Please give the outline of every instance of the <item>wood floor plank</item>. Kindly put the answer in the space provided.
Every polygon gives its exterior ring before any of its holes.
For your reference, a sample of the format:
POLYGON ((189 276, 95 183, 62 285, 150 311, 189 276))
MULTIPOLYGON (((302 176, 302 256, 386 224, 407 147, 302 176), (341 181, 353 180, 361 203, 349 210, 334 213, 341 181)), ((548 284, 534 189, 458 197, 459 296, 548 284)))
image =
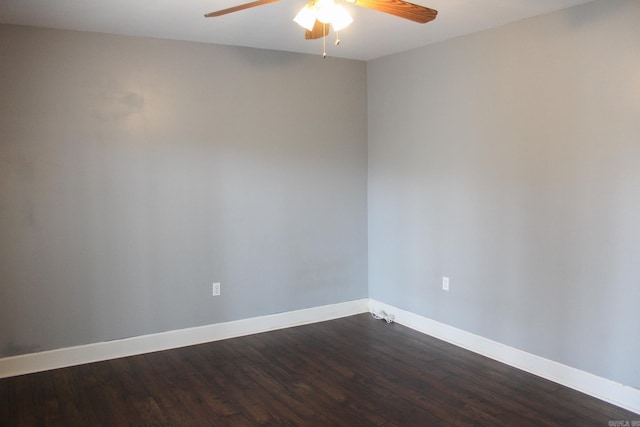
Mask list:
POLYGON ((0 426, 4 420, 5 424, 11 417, 11 413, 13 412, 13 408, 17 404, 10 402, 11 396, 9 390, 9 386, 10 382, 8 379, 4 381, 0 381, 0 426))
POLYGON ((134 412, 136 419, 140 420, 141 424, 148 425, 169 426, 171 424, 159 406, 137 371, 132 367, 131 358, 121 358, 109 361, 122 388, 125 392, 123 396, 128 409, 128 413, 134 412))
POLYGON ((211 390, 203 389, 200 384, 193 381, 193 377, 188 365, 177 348, 177 351, 163 352, 159 353, 160 356, 164 356, 168 362, 172 367, 172 373, 168 375, 167 380, 171 385, 173 393, 177 398, 180 406, 190 412, 201 425, 216 426, 224 424, 221 418, 208 403, 210 396, 211 390))
POLYGON ((142 383, 150 392, 155 403, 166 419, 169 425, 179 426, 182 425, 197 425, 197 420, 194 415, 185 406, 181 404, 179 397, 174 394, 172 386, 167 380, 169 373, 165 358, 159 353, 152 353, 146 355, 134 356, 130 358, 126 358, 138 375, 139 379, 142 383), (162 366, 165 366, 166 370, 161 372, 162 366))
POLYGON ((79 390, 73 379, 72 371, 69 369, 60 369, 43 373, 51 376, 53 385, 55 392, 58 397, 61 415, 61 425, 80 425, 87 422, 87 416, 85 411, 79 405, 79 390))
POLYGON ((171 350, 9 378, 0 379, 0 426, 106 426, 135 425, 174 426, 356 426, 606 426, 610 420, 640 421, 640 416, 559 385, 401 326, 378 321, 365 314, 336 320, 171 350))
POLYGON ((39 373, 31 376, 31 386, 33 390, 35 413, 35 418, 39 420, 44 420, 44 424, 48 426, 57 425, 62 425, 63 421, 60 409, 59 401, 53 383, 52 376, 45 373, 39 373))
POLYGON ((22 376, 8 379, 8 394, 10 410, 7 415, 8 419, 6 421, 8 425, 32 426, 36 425, 35 410, 33 402, 31 386, 29 385, 30 379, 26 376, 22 376))

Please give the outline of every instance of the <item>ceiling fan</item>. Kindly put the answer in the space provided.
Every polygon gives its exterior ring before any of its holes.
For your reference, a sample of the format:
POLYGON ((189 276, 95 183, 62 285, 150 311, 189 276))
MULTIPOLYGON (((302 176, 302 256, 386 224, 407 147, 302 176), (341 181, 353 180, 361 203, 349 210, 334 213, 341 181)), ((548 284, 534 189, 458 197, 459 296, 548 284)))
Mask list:
MULTIPOLYGON (((336 33, 350 24, 353 20, 346 10, 334 0, 310 0, 296 16, 293 21, 305 28, 305 40, 324 38, 329 34, 330 26, 336 33)), ((436 10, 401 0, 343 0, 347 3, 389 14, 420 23, 426 23, 435 19, 437 15, 436 10)), ((275 2, 280 0, 259 0, 206 14, 205 17, 216 17, 275 2)), ((339 44, 339 39, 336 39, 336 44, 339 44)))

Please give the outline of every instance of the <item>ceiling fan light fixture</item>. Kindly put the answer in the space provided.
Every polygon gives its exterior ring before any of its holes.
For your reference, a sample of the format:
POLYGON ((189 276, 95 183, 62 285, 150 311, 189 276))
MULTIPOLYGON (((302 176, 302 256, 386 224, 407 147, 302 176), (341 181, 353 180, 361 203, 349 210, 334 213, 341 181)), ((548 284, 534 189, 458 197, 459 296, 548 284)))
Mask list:
POLYGON ((353 19, 345 8, 339 5, 334 7, 333 16, 331 23, 334 31, 339 31, 345 28, 353 22, 353 19))
POLYGON ((321 22, 327 24, 331 24, 334 18, 335 13, 337 6, 333 0, 318 0, 316 4, 317 12, 317 19, 321 22))
POLYGON ((297 24, 310 31, 313 29, 318 13, 317 8, 314 6, 305 5, 307 6, 303 7, 293 19, 297 24))
POLYGON ((335 3, 334 0, 319 0, 315 1, 311 1, 300 10, 294 18, 295 22, 309 31, 312 31, 317 21, 324 24, 328 24, 332 25, 334 31, 340 31, 352 23, 353 19, 344 7, 335 3))

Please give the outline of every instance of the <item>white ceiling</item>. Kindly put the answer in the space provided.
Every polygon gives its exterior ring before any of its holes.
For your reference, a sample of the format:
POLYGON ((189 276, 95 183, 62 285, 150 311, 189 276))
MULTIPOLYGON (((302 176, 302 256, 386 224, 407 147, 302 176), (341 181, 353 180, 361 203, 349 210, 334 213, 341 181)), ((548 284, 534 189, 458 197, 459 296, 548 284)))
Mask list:
MULTIPOLYGON (((44 27, 224 44, 316 54, 322 54, 322 40, 304 40, 304 30, 291 20, 307 0, 285 0, 214 18, 203 18, 204 13, 244 4, 251 0, 0 0, 0 22, 44 27)), ((346 7, 355 19, 352 25, 340 32, 341 46, 333 46, 334 36, 327 38, 327 52, 329 56, 364 60, 368 60, 554 11, 593 0, 413 0, 412 2, 438 10, 439 14, 435 21, 425 24, 420 24, 345 3, 346 7)))

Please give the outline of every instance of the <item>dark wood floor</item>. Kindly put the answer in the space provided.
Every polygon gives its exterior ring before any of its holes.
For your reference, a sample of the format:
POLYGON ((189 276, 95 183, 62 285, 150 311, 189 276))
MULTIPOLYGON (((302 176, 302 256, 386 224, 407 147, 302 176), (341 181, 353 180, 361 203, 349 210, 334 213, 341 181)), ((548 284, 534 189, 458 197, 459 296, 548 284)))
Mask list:
POLYGON ((0 380, 0 426, 115 426, 138 425, 211 426, 297 425, 302 426, 438 426, 444 425, 531 426, 607 426, 610 420, 640 420, 640 416, 398 325, 375 320, 365 314, 327 322, 184 348, 4 379, 0 380))

